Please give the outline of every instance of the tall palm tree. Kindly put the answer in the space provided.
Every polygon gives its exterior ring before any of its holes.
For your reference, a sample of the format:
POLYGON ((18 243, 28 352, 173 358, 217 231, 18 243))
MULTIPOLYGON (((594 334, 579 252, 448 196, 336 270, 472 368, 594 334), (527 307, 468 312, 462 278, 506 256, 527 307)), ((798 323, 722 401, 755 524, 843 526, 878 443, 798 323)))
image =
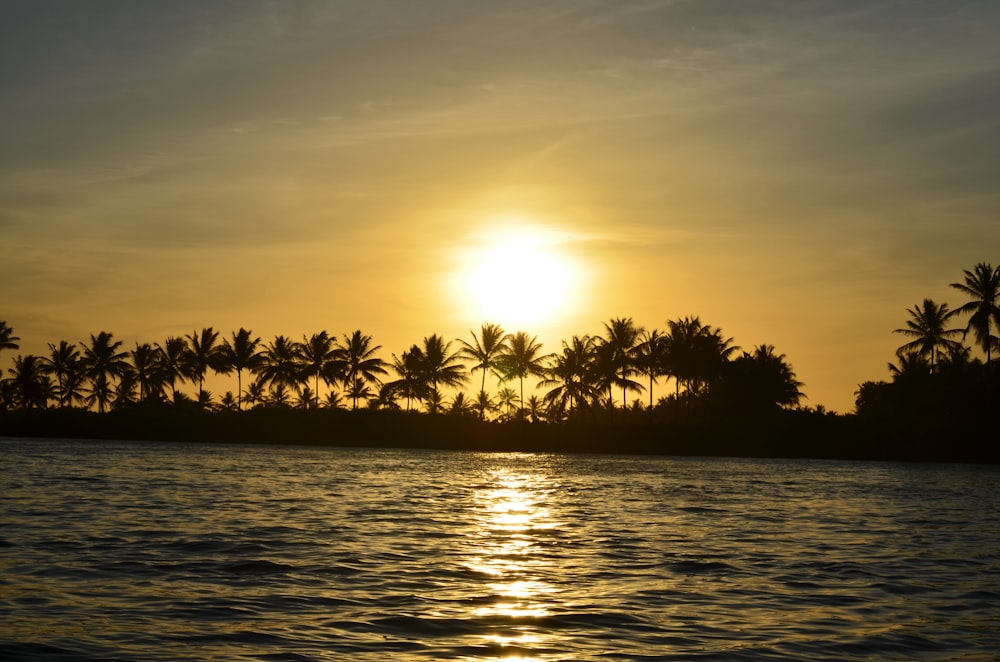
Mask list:
POLYGON ((668 338, 656 329, 644 332, 639 336, 638 341, 634 348, 634 362, 635 368, 649 378, 649 407, 652 411, 654 404, 654 382, 660 377, 666 375, 665 360, 668 349, 668 338))
POLYGON ((38 408, 45 408, 48 400, 52 395, 52 385, 46 373, 46 367, 45 360, 41 357, 33 355, 22 356, 18 355, 14 360, 14 367, 7 371, 11 374, 10 383, 15 402, 23 408, 31 409, 38 408))
MULTIPOLYGON (((461 346, 458 353, 459 357, 474 362, 472 370, 480 369, 482 373, 480 393, 485 393, 485 382, 487 371, 499 376, 500 357, 506 348, 506 338, 504 330, 500 325, 491 323, 484 323, 481 328, 480 335, 477 339, 475 332, 470 331, 472 338, 471 343, 462 339, 457 340, 461 346)), ((485 418, 485 403, 489 398, 480 401, 480 419, 485 418)))
POLYGON ((362 383, 377 386, 381 384, 379 376, 387 374, 384 360, 375 356, 382 345, 372 345, 372 336, 363 334, 360 330, 356 330, 351 336, 344 335, 344 344, 339 348, 337 357, 333 363, 338 373, 342 374, 343 381, 353 393, 352 400, 354 409, 357 409, 357 402, 363 390, 355 387, 359 379, 362 383))
POLYGON ((137 342, 135 348, 130 353, 131 362, 136 378, 138 389, 138 400, 142 402, 156 395, 158 400, 161 396, 164 374, 158 348, 146 343, 141 344, 137 342))
POLYGON ((13 335, 13 331, 6 321, 0 321, 0 350, 5 349, 19 349, 19 345, 16 343, 21 339, 18 337, 13 335))
POLYGON ((451 343, 444 341, 437 333, 423 339, 423 361, 421 376, 429 391, 428 399, 429 403, 429 408, 432 413, 436 412, 441 400, 439 389, 440 385, 449 386, 458 386, 465 381, 465 370, 457 354, 450 351, 451 343))
POLYGON ((326 331, 321 331, 304 338, 299 348, 304 373, 314 378, 314 389, 312 406, 319 407, 319 381, 322 376, 326 382, 330 363, 338 357, 336 339, 330 337, 326 331))
POLYGON ((575 408, 592 402, 598 398, 598 387, 595 380, 594 363, 597 350, 597 340, 589 335, 573 335, 569 343, 562 341, 562 351, 553 355, 551 364, 539 386, 552 387, 544 394, 546 400, 567 411, 568 415, 572 416, 575 408))
POLYGON ((955 288, 969 296, 972 299, 955 310, 955 314, 969 314, 970 318, 965 333, 973 331, 976 341, 985 350, 988 366, 991 359, 991 350, 997 341, 991 330, 993 326, 1000 327, 1000 266, 995 269, 988 263, 979 263, 971 270, 964 270, 965 283, 952 283, 951 287, 955 288))
POLYGON ((784 354, 776 354, 773 345, 763 344, 758 346, 750 353, 745 353, 728 365, 724 381, 731 391, 727 394, 740 404, 760 410, 797 406, 804 395, 801 390, 802 384, 796 377, 784 354))
POLYGON ((159 364, 158 370, 162 377, 164 384, 169 384, 171 391, 171 401, 177 401, 177 381, 183 382, 194 376, 193 365, 190 351, 184 338, 171 336, 166 339, 163 345, 157 344, 159 364))
POLYGON ((77 347, 73 344, 66 341, 60 341, 59 345, 49 344, 50 353, 48 358, 44 360, 46 373, 56 375, 56 391, 59 407, 64 407, 68 406, 69 391, 66 387, 72 380, 73 373, 79 372, 81 358, 77 347))
POLYGON ((218 344, 219 333, 211 327, 206 327, 199 333, 193 332, 186 337, 188 344, 191 367, 191 375, 198 383, 199 402, 202 397, 204 378, 209 368, 220 372, 227 369, 227 365, 221 355, 222 345, 218 344))
MULTIPOLYGON (((272 388, 294 386, 298 383, 302 372, 298 344, 283 335, 277 335, 272 342, 268 344, 262 353, 261 364, 258 369, 258 380, 265 384, 270 384, 272 388)), ((276 402, 280 405, 284 401, 281 397, 275 401, 272 397, 272 403, 276 402)), ((286 392, 282 390, 280 395, 287 396, 286 392)))
POLYGON ((232 340, 226 340, 221 351, 222 362, 231 370, 235 370, 238 378, 237 403, 237 408, 242 410, 242 374, 244 370, 255 371, 261 364, 262 358, 258 348, 261 342, 259 337, 254 338, 251 332, 243 327, 237 332, 232 333, 232 340))
POLYGON ((680 320, 668 320, 669 337, 666 361, 668 370, 677 380, 677 395, 679 400, 680 386, 683 382, 686 392, 693 395, 701 393, 705 388, 720 376, 731 355, 740 348, 732 344, 732 338, 724 338, 720 329, 704 325, 697 316, 684 318, 680 320))
POLYGON ((108 332, 100 332, 97 336, 91 335, 90 345, 83 345, 83 366, 91 385, 91 399, 97 403, 99 412, 103 413, 111 395, 112 380, 125 372, 129 368, 126 359, 127 353, 119 350, 123 342, 113 340, 113 335, 108 332))
POLYGON ((915 306, 907 311, 911 317, 904 328, 895 329, 894 333, 903 334, 914 339, 898 348, 896 353, 899 357, 904 354, 915 353, 930 358, 930 370, 934 371, 941 349, 950 354, 961 348, 961 343, 951 338, 964 333, 959 329, 946 329, 947 322, 954 314, 945 303, 939 304, 930 299, 924 299, 922 306, 915 306))
POLYGON ((637 373, 634 357, 634 349, 638 341, 640 334, 644 333, 644 328, 636 326, 631 318, 615 318, 604 324, 605 332, 602 348, 607 354, 606 358, 608 367, 611 372, 608 376, 609 402, 611 399, 610 387, 614 385, 622 388, 623 401, 622 405, 623 409, 627 407, 627 391, 640 391, 644 387, 629 378, 637 373))
POLYGON ((406 408, 408 412, 411 408, 412 399, 423 400, 429 387, 423 377, 425 360, 423 351, 417 345, 413 345, 409 350, 403 352, 401 356, 392 355, 392 369, 399 375, 399 379, 392 382, 388 385, 396 392, 406 398, 406 408))
POLYGON ((545 361, 547 357, 541 355, 542 346, 537 340, 537 336, 531 336, 522 330, 507 336, 507 346, 500 359, 500 369, 506 378, 517 377, 520 383, 520 394, 519 403, 524 403, 523 381, 528 375, 545 376, 545 361))

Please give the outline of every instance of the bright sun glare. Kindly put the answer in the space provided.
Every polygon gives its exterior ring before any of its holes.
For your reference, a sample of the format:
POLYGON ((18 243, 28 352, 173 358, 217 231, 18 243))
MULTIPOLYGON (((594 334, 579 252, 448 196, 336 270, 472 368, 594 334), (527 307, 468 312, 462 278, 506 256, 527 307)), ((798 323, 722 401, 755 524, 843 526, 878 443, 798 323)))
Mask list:
POLYGON ((566 250, 568 235, 553 229, 505 217, 492 224, 489 231, 476 235, 471 243, 462 249, 457 277, 459 294, 463 305, 477 320, 493 322, 511 327, 556 321, 572 307, 580 286, 581 271, 566 250))

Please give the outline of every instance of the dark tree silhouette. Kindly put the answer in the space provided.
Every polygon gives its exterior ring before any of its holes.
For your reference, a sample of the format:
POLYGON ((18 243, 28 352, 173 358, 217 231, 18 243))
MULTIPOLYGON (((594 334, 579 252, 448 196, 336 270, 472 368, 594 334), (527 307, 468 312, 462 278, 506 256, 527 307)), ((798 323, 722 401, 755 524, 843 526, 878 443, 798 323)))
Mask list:
POLYGON ((553 355, 550 366, 545 372, 545 378, 540 382, 539 387, 551 387, 544 395, 545 399, 559 409, 564 410, 571 416, 577 407, 595 402, 600 397, 595 377, 595 357, 597 350, 596 340, 592 336, 586 335, 581 336, 573 335, 569 343, 562 341, 562 351, 553 355))
POLYGON ((634 349, 644 329, 636 326, 631 318, 615 318, 604 324, 605 334, 600 350, 602 354, 602 364, 606 366, 608 372, 602 376, 609 390, 609 406, 613 412, 613 397, 611 391, 612 386, 621 386, 623 398, 622 409, 627 407, 627 391, 643 391, 642 385, 630 378, 638 373, 634 356, 634 349))
POLYGON ((49 343, 50 356, 44 360, 46 373, 56 375, 56 395, 60 407, 66 407, 72 405, 72 397, 67 385, 80 380, 74 376, 80 372, 80 365, 81 357, 75 345, 64 340, 57 345, 49 343))
POLYGON ((942 350, 949 355, 961 349, 961 343, 951 338, 962 334, 961 329, 946 329, 947 322, 955 313, 948 310, 947 304, 937 304, 930 299, 924 299, 922 306, 915 306, 907 311, 911 317, 904 328, 895 329, 893 333, 900 333, 914 339, 897 349, 897 356, 914 353, 930 359, 930 369, 933 371, 938 361, 939 354, 942 350))
POLYGON ((202 398, 204 378, 209 368, 220 372, 226 369, 225 359, 221 355, 222 345, 218 344, 218 332, 214 331, 212 327, 207 327, 202 329, 201 333, 194 332, 186 337, 188 344, 190 360, 190 376, 198 381, 198 398, 200 403, 202 398))
POLYGON ((977 342, 986 354, 987 366, 990 362, 992 349, 997 345, 997 337, 992 335, 992 327, 1000 328, 1000 306, 997 301, 1000 296, 1000 267, 994 269, 989 263, 979 263, 971 270, 964 270, 965 279, 963 283, 952 283, 951 286, 969 296, 972 299, 955 310, 955 314, 969 314, 970 318, 965 333, 972 331, 977 342))
POLYGON ((108 332, 100 332, 97 336, 91 335, 90 345, 84 345, 82 362, 86 375, 90 382, 91 399, 98 405, 98 411, 103 413, 111 396, 111 388, 113 380, 123 374, 130 367, 125 359, 126 353, 119 350, 123 342, 113 340, 113 335, 108 332))
POLYGON ((742 356, 734 360, 726 367, 722 382, 727 407, 731 410, 770 411, 779 408, 788 408, 797 406, 803 396, 800 388, 803 384, 797 380, 794 371, 788 363, 784 354, 776 354, 773 345, 764 344, 758 346, 750 353, 744 352, 742 356))
POLYGON ((287 405, 290 396, 287 392, 287 387, 297 385, 302 374, 300 357, 298 344, 290 340, 287 336, 277 335, 274 339, 263 351, 261 364, 258 369, 258 379, 262 384, 270 385, 272 389, 271 398, 272 402, 281 406, 287 405))
POLYGON ((15 404, 25 409, 45 408, 48 400, 52 395, 52 387, 51 382, 46 373, 46 366, 43 358, 34 355, 18 356, 14 360, 14 367, 8 370, 10 374, 11 390, 15 404))
POLYGON ((638 341, 634 348, 633 355, 634 364, 638 372, 648 377, 649 381, 649 409, 652 410, 654 406, 654 384, 657 379, 668 374, 666 370, 666 358, 668 354, 668 337, 662 334, 659 330, 654 329, 640 334, 638 341))
POLYGON ((343 375, 343 380, 353 403, 352 408, 356 409, 358 399, 370 396, 372 390, 360 388, 359 382, 364 385, 381 386, 379 375, 386 375, 385 362, 375 355, 382 346, 372 344, 372 337, 364 334, 359 330, 355 330, 351 336, 344 335, 344 344, 337 350, 337 357, 331 364, 336 372, 343 375))
POLYGON ((500 369, 506 378, 518 377, 520 385, 520 393, 519 402, 523 407, 524 399, 523 381, 526 376, 533 375, 543 377, 545 373, 545 363, 546 357, 541 354, 542 345, 538 342, 536 336, 531 336, 522 330, 507 336, 507 346, 500 358, 500 369))
POLYGON ((433 413, 437 411, 441 401, 439 386, 457 386, 465 382, 465 369, 457 355, 450 350, 451 342, 445 342, 437 333, 423 339, 423 362, 420 374, 429 391, 428 396, 429 410, 433 413))
POLYGON ((139 401, 142 402, 154 396, 158 399, 162 395, 163 375, 161 368, 162 363, 159 356, 159 351, 151 345, 147 343, 140 344, 136 342, 136 347, 130 353, 132 368, 135 374, 139 401))
POLYGON ((299 353, 302 361, 302 369, 304 373, 314 378, 314 390, 310 406, 319 407, 319 381, 322 376, 329 385, 328 377, 330 370, 330 364, 336 360, 338 356, 336 339, 330 337, 326 331, 321 331, 309 337, 304 337, 299 349, 299 353))
MULTIPOLYGON (((482 375, 480 392, 485 394, 485 381, 487 373, 491 372, 499 377, 500 358, 506 349, 506 334, 500 325, 489 323, 483 323, 480 334, 477 339, 475 332, 469 331, 473 338, 471 343, 461 339, 457 341, 462 345, 457 356, 474 362, 470 370, 481 370, 482 375)), ((485 404, 488 400, 488 396, 480 399, 480 419, 485 418, 485 404)))
POLYGON ((238 332, 232 333, 232 341, 226 340, 220 353, 222 364, 231 371, 236 370, 238 380, 237 401, 237 408, 242 410, 242 374, 244 370, 252 372, 258 369, 262 362, 262 357, 258 349, 261 339, 252 335, 251 331, 241 327, 238 332))
POLYGON ((429 387, 423 376, 425 360, 423 352, 417 345, 413 345, 409 350, 403 352, 400 357, 393 355, 392 369, 399 375, 400 379, 393 381, 389 385, 395 392, 406 398, 406 409, 410 411, 412 400, 422 400, 426 397, 429 387))
POLYGON ((711 383, 719 378, 731 354, 739 349, 732 344, 732 338, 724 338, 720 329, 703 325, 698 317, 686 317, 678 321, 668 320, 669 336, 667 359, 667 370, 677 379, 677 398, 681 383, 689 395, 698 395, 703 393, 711 383))
POLYGON ((0 350, 7 349, 19 349, 19 346, 17 342, 20 338, 13 335, 13 331, 6 321, 0 321, 0 350))
POLYGON ((162 376, 163 383, 169 385, 171 390, 171 400, 176 401, 178 397, 177 386, 178 381, 183 382, 192 377, 193 373, 191 354, 184 338, 171 336, 166 339, 163 345, 157 345, 159 362, 158 370, 162 376))

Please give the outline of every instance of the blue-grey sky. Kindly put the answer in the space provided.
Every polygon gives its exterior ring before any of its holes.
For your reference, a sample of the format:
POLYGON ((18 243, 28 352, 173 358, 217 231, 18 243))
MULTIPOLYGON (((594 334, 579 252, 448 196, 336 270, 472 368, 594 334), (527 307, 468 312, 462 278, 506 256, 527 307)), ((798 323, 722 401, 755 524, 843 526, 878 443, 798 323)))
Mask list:
POLYGON ((885 376, 909 308, 925 297, 960 305, 959 293, 947 287, 978 261, 1000 262, 1000 5, 989 1, 564 0, 491 2, 379 0, 311 2, 6 1, 0 7, 0 314, 22 339, 22 352, 44 353, 49 342, 81 341, 104 329, 131 345, 212 326, 227 334, 243 325, 266 337, 363 330, 384 346, 384 358, 435 332, 453 338, 494 320, 513 330, 527 319, 550 351, 573 333, 598 333, 610 317, 630 316, 649 329, 690 314, 721 328, 743 348, 770 342, 792 362, 811 404, 848 412, 858 383, 885 376), (513 226, 536 228, 571 269, 566 292, 545 275, 525 283, 518 259, 497 280, 526 291, 525 298, 563 302, 546 317, 494 319, 455 291, 478 252, 513 226))

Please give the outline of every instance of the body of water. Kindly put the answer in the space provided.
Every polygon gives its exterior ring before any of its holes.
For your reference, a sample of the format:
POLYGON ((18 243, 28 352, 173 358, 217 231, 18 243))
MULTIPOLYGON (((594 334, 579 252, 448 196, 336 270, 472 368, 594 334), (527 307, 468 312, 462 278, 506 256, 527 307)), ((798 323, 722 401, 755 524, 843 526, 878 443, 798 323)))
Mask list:
POLYGON ((0 660, 688 660, 997 660, 1000 643, 1000 468, 993 466, 601 456, 0 439, 0 660))

